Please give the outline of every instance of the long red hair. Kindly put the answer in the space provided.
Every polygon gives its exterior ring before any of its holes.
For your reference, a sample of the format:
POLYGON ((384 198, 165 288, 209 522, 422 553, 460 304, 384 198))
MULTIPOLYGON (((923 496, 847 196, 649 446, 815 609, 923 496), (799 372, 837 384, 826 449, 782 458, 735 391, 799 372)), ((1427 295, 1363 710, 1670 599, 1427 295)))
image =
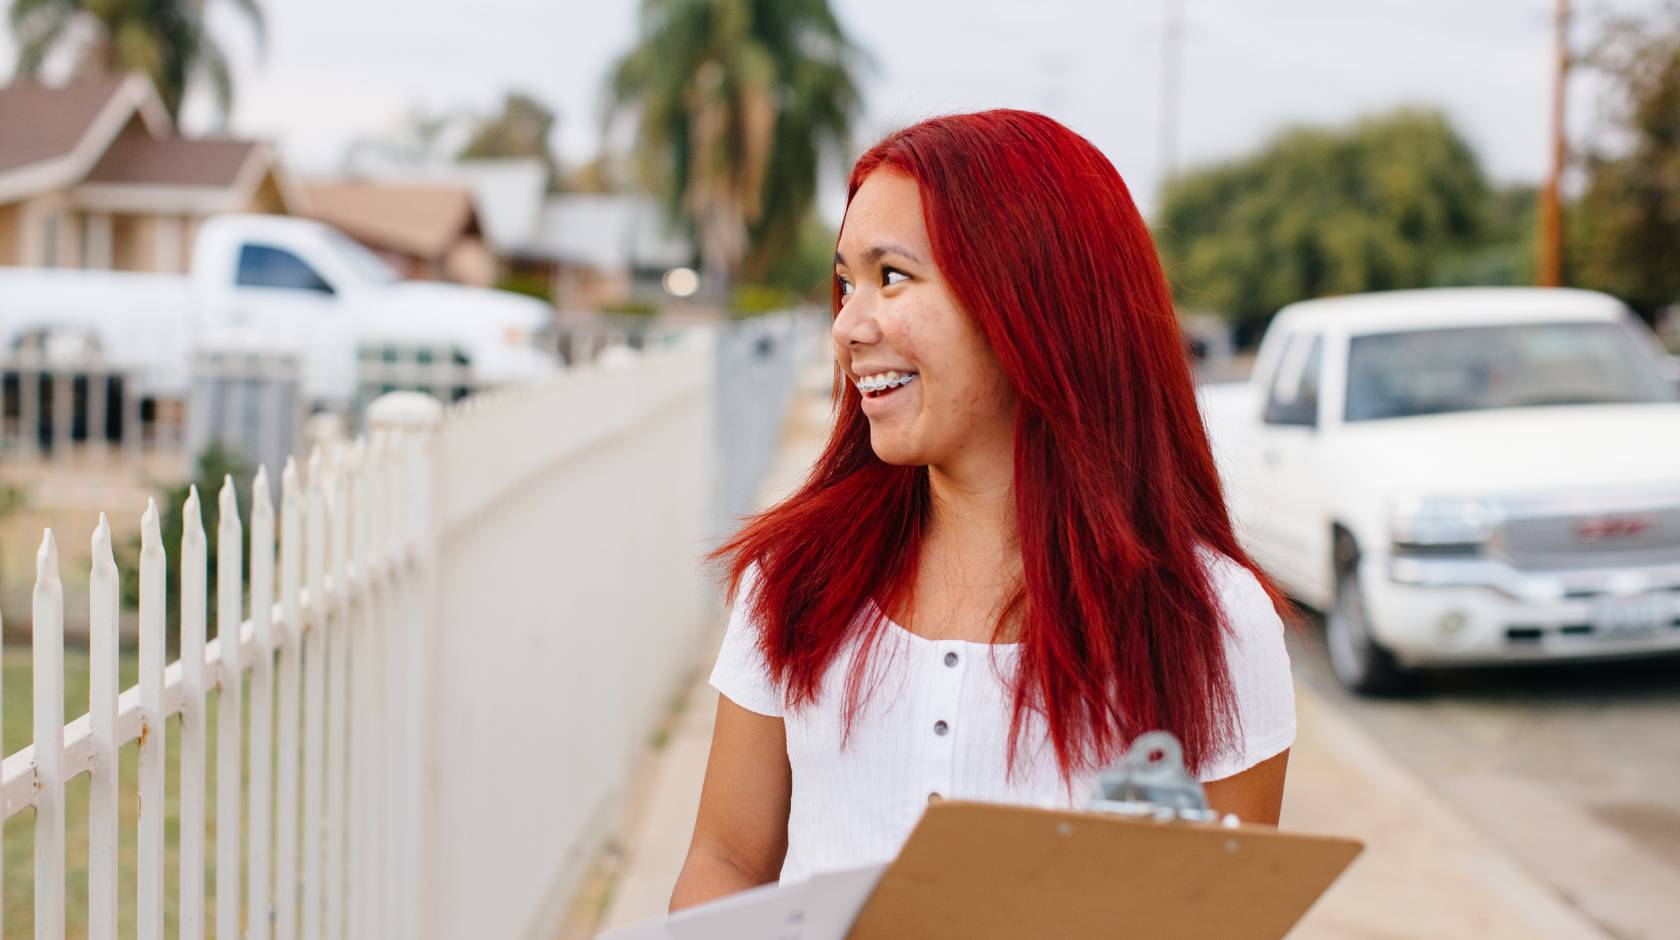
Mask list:
MULTIPOLYGON (((1042 713, 1064 779, 1112 760, 1141 732, 1164 728, 1179 737, 1194 773, 1239 731, 1221 635, 1227 626, 1198 546, 1223 553, 1255 573, 1280 615, 1291 621, 1290 605, 1240 548, 1232 530, 1197 401, 1185 346, 1151 236, 1116 169, 1090 142, 1047 116, 1015 109, 933 118, 892 134, 861 156, 850 175, 848 199, 875 169, 892 168, 916 180, 935 262, 956 299, 991 346, 1019 402, 1014 427, 1014 489, 1024 575, 993 631, 996 637, 1013 614, 1023 617, 1008 765, 1012 771, 1027 710, 1042 713)), ((769 668, 791 709, 813 702, 825 672, 846 642, 864 641, 847 681, 846 724, 857 713, 866 660, 885 626, 881 616, 859 618, 872 599, 888 611, 909 600, 931 507, 926 467, 887 465, 874 454, 859 392, 836 369, 833 434, 800 490, 754 518, 709 557, 727 564, 727 597, 734 604, 747 568, 757 565, 757 587, 746 600, 769 668)))

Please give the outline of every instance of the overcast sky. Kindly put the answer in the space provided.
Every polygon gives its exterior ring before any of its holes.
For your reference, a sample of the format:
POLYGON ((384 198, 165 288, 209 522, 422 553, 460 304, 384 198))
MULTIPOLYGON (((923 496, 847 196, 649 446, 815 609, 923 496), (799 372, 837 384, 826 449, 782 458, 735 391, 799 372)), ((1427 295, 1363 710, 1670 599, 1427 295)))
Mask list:
MULTIPOLYGON (((1240 154, 1291 121, 1333 122, 1403 102, 1443 106, 1498 180, 1538 180, 1545 169, 1552 39, 1550 0, 1182 0, 1185 26, 1178 148, 1182 165, 1240 154)), ((521 88, 541 96, 561 113, 557 142, 564 162, 587 160, 598 148, 600 87, 608 63, 635 38, 637 0, 474 0, 264 0, 270 27, 268 56, 257 63, 244 25, 222 10, 213 19, 236 64, 238 87, 233 130, 276 138, 295 171, 332 172, 351 137, 398 125, 407 109, 488 111, 506 88, 521 88)), ((894 127, 937 113, 1005 106, 1044 110, 1090 138, 1112 159, 1148 212, 1159 174, 1159 97, 1165 0, 832 0, 844 27, 875 59, 860 69, 867 97, 859 148, 894 127)), ((1591 132, 1598 96, 1595 88, 1580 80, 1571 86, 1571 124, 1578 137, 1591 132)), ((1593 16, 1606 10, 1649 8, 1653 0, 1579 1, 1578 40, 1590 37, 1593 16)), ((188 128, 207 127, 209 110, 201 100, 188 106, 188 128)), ((0 65, 9 73, 14 54, 8 39, 0 35, 0 65)), ((831 182, 824 210, 836 219, 840 208, 831 182)))

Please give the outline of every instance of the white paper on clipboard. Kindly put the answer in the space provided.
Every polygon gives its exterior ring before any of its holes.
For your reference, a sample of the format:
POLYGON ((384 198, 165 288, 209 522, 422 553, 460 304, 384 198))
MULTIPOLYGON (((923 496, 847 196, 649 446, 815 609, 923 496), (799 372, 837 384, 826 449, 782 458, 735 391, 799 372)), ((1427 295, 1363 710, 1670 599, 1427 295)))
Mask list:
POLYGON ((664 918, 601 934, 596 940, 714 940, 719 937, 734 940, 842 940, 885 869, 884 863, 814 875, 810 878, 782 885, 767 884, 687 909, 664 918))

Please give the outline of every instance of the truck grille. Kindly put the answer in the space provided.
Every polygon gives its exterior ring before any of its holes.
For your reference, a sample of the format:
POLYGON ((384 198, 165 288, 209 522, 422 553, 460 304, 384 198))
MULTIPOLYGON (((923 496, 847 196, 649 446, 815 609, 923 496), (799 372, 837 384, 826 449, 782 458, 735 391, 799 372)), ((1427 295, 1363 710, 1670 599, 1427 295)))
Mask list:
POLYGON ((1491 548, 1517 568, 1540 569, 1654 565, 1680 562, 1680 494, 1669 493, 1665 499, 1633 500, 1626 495, 1601 501, 1575 500, 1550 506, 1533 501, 1508 505, 1506 520, 1495 534, 1491 548))

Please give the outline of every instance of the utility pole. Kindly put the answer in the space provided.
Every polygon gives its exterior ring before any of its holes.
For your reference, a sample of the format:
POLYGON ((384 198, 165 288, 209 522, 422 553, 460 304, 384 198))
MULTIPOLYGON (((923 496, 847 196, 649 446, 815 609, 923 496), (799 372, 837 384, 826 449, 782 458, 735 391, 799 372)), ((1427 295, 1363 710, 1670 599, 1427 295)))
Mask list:
POLYGON ((1183 0, 1165 0, 1165 16, 1159 89, 1158 164, 1158 191, 1166 186, 1177 171, 1177 142, 1180 99, 1180 80, 1183 33, 1183 0))
POLYGON ((1538 228, 1537 285, 1544 287, 1557 287, 1562 285, 1562 229, 1561 180, 1567 154, 1567 137, 1565 129, 1565 94, 1570 61, 1569 40, 1570 0, 1556 0, 1555 27, 1555 55, 1552 103, 1549 172, 1540 193, 1538 228))

